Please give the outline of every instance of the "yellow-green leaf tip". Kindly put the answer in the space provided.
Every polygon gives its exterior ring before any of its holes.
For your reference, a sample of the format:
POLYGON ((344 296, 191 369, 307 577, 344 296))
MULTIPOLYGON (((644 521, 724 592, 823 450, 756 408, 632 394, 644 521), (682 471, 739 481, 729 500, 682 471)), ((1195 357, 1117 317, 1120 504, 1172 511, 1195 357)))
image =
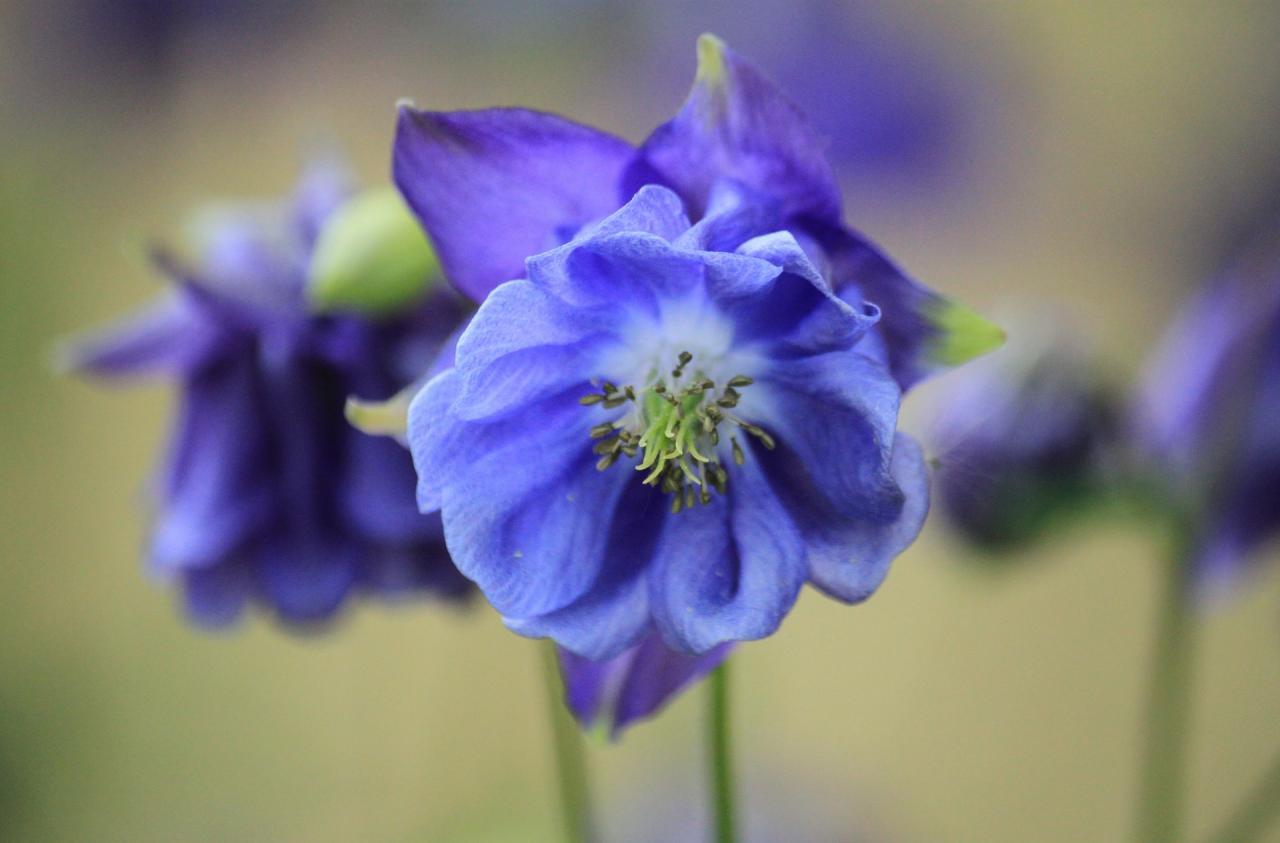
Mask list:
POLYGON ((309 268, 308 297, 312 310, 320 313, 340 311, 378 317, 393 315, 417 302, 439 277, 439 266, 434 251, 422 229, 394 188, 368 190, 346 202, 326 221, 318 237, 309 268))
POLYGON ((963 305, 947 300, 940 300, 927 314, 936 332, 927 345, 927 356, 931 363, 943 366, 956 366, 999 348, 1005 342, 1006 334, 1003 329, 963 305))

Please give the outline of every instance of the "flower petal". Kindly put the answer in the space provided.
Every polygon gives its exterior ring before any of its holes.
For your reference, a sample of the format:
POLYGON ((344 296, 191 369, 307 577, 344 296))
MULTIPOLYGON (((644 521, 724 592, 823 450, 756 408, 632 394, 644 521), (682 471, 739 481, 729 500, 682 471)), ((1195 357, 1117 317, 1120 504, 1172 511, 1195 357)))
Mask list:
POLYGON ((857 307, 865 301, 878 305, 882 313, 877 332, 883 336, 890 370, 904 391, 922 379, 998 348, 1004 341, 1004 331, 966 307, 943 297, 909 277, 872 244, 856 233, 844 227, 815 225, 808 230, 826 252, 831 264, 832 285, 839 296, 857 307))
POLYGON ((353 584, 360 559, 360 552, 356 545, 335 534, 310 533, 304 534, 284 529, 270 532, 258 549, 256 570, 262 594, 283 622, 305 625, 326 621, 336 613, 353 584))
POLYGON ((455 286, 479 302, 499 284, 523 276, 525 259, 567 241, 580 227, 619 208, 617 186, 621 173, 634 151, 621 139, 553 115, 520 109, 494 109, 466 112, 430 112, 401 107, 393 153, 393 179, 431 236, 446 274, 455 286))
POLYGON ((887 523, 874 519, 851 520, 839 531, 820 540, 811 541, 809 558, 811 582, 830 596, 851 603, 863 601, 878 588, 887 575, 892 560, 909 546, 919 534, 929 508, 929 485, 927 469, 919 445, 907 435, 897 434, 891 462, 892 477, 904 494, 904 503, 897 517, 887 523))
POLYGON ((807 575, 804 538, 764 477, 759 464, 750 457, 744 465, 730 467, 728 496, 714 496, 709 503, 688 508, 666 520, 650 575, 650 598, 656 623, 667 645, 682 652, 700 655, 725 642, 758 639, 773 633, 794 603, 807 575))
POLYGON ((153 531, 151 553, 153 564, 160 569, 204 567, 221 561, 276 515, 269 474, 269 446, 264 434, 258 384, 255 378, 252 358, 241 357, 208 369, 190 379, 183 392, 173 447, 165 471, 161 508, 153 531))
POLYGON ((751 438, 752 454, 762 462, 772 483, 798 523, 804 525, 807 534, 851 518, 868 518, 886 523, 898 518, 904 498, 889 470, 900 396, 897 385, 878 362, 854 350, 789 360, 757 373, 757 383, 745 392, 739 406, 741 416, 765 428, 776 439, 777 448, 768 451, 751 438))
POLYGON ((146 375, 182 376, 192 372, 211 358, 221 347, 222 333, 184 291, 175 291, 136 314, 89 335, 73 339, 58 349, 57 363, 61 369, 95 375, 116 377, 146 375))
POLYGON ((697 656, 671 650, 662 640, 660 635, 652 634, 638 646, 618 694, 613 715, 612 731, 615 737, 627 726, 654 715, 684 689, 716 668, 729 656, 734 647, 733 643, 721 644, 697 656))
POLYGON ((623 184, 632 189, 650 181, 669 185, 688 201, 696 217, 707 209, 713 186, 718 179, 730 177, 778 202, 784 216, 804 214, 831 220, 839 219, 841 207, 839 188, 816 134, 800 111, 751 65, 741 59, 714 36, 702 35, 698 42, 698 71, 691 91, 679 114, 647 138, 623 184))
POLYGON ((247 566, 242 559, 237 558, 209 567, 184 571, 180 580, 185 614, 196 624, 207 629, 218 629, 230 626, 239 620, 253 592, 253 579, 247 566))
MULTIPOLYGON (((568 388, 582 381, 583 362, 607 336, 617 318, 616 311, 569 307, 530 281, 518 280, 502 284, 489 295, 459 340, 455 360, 461 389, 450 411, 458 418, 479 420, 568 388)), ((580 396, 592 390, 584 384, 580 396)))

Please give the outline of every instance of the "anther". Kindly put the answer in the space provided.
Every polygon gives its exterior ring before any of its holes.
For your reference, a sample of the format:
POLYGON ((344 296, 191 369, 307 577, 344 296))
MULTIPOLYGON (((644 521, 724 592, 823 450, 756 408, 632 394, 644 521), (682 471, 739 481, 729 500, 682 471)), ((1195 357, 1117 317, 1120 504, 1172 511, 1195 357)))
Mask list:
POLYGON ((731 378, 728 383, 728 387, 743 387, 751 385, 754 382, 752 378, 744 375, 738 375, 731 378))
POLYGON ((604 423, 592 427, 590 431, 590 435, 592 439, 598 439, 609 435, 615 429, 612 423, 604 423))
POLYGON ((735 464, 742 466, 745 462, 745 455, 735 436, 731 438, 732 450, 732 454, 735 464))
POLYGON ((605 400, 605 396, 598 393, 592 393, 578 399, 581 405, 588 406, 593 405, 601 402, 605 400))

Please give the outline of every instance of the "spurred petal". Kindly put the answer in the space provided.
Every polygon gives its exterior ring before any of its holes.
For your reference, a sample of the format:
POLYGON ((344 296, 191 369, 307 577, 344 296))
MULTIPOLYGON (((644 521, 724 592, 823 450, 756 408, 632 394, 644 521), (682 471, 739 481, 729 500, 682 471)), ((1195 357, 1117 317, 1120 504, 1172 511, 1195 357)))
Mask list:
POLYGON ((567 241, 581 227, 619 208, 618 181, 634 150, 619 138, 553 115, 520 109, 498 109, 448 113, 420 111, 401 106, 393 154, 393 173, 396 184, 429 233, 447 277, 462 291, 479 302, 500 283, 523 276, 525 259, 567 241))
POLYGON ((808 215, 835 221, 840 215, 841 198, 835 176, 825 158, 820 140, 799 110, 767 79, 713 36, 704 34, 698 41, 698 71, 691 91, 681 111, 646 140, 624 183, 628 191, 650 181, 669 185, 684 197, 697 217, 706 210, 713 185, 721 178, 733 179, 777 202, 785 215, 808 215))
POLYGON ((877 332, 883 337, 890 371, 905 391, 925 377, 960 364, 997 348, 1003 343, 1005 335, 1001 329, 966 307, 936 293, 908 276, 872 244, 856 233, 844 227, 816 225, 809 230, 824 250, 830 262, 832 284, 837 294, 855 306, 865 301, 878 306, 882 314, 877 332))
POLYGON ((650 633, 638 644, 612 659, 594 660, 584 658, 564 649, 560 650, 561 668, 566 690, 566 702, 583 727, 590 728, 604 717, 604 724, 615 738, 629 725, 655 714, 684 689, 722 663, 732 650, 733 644, 720 645, 699 656, 678 652, 666 646, 658 633, 650 633))

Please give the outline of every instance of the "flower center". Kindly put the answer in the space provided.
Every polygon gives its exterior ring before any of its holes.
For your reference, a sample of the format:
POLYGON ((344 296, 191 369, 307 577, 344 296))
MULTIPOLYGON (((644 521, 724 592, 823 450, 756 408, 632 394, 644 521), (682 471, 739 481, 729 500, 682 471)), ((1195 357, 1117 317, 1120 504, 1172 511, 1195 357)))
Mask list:
POLYGON ((682 350, 670 375, 670 382, 655 373, 643 389, 604 382, 600 391, 581 397, 580 404, 612 410, 630 403, 631 409, 617 419, 594 426, 589 435, 598 441, 593 450, 600 456, 596 469, 605 471, 624 455, 630 458, 641 456, 635 470, 647 472, 643 484, 657 486, 672 496, 672 513, 710 502, 712 490, 723 495, 727 490, 728 473, 720 461, 721 440, 727 436, 733 461, 739 466, 745 462, 745 452, 738 440, 738 431, 757 438, 768 450, 776 447, 773 437, 763 429, 740 418, 735 412, 742 390, 753 383, 750 377, 736 374, 721 387, 693 366, 693 354, 682 350))

